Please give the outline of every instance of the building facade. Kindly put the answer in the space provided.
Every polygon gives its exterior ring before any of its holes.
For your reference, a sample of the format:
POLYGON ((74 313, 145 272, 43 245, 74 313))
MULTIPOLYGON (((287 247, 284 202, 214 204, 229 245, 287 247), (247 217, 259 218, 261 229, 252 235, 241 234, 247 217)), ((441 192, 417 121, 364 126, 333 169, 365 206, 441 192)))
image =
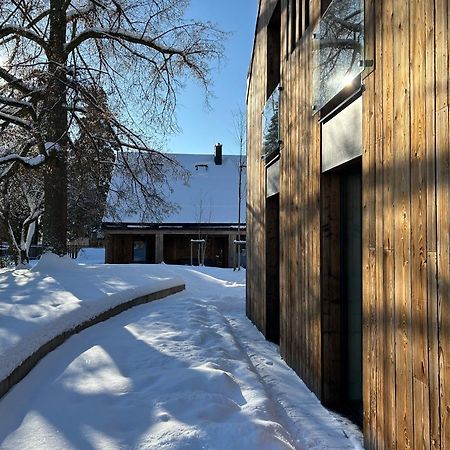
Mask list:
MULTIPOLYGON (((173 209, 162 218, 154 221, 143 220, 138 208, 129 208, 124 203, 123 197, 117 196, 115 188, 111 189, 107 202, 117 205, 115 217, 106 216, 103 220, 102 227, 105 238, 105 262, 113 264, 142 263, 153 264, 157 263, 205 265, 225 268, 245 264, 245 181, 245 158, 238 155, 222 155, 222 145, 216 146, 214 155, 178 154, 170 155, 182 169, 187 177, 168 179, 169 188, 164 191, 173 209)), ((120 184, 121 172, 113 175, 112 185, 120 184)), ((140 195, 136 191, 128 195, 140 195)))
POLYGON ((449 0, 260 0, 247 95, 247 314, 269 340, 279 343, 282 356, 326 405, 343 412, 362 424, 366 449, 450 448, 450 313, 449 308, 450 256, 449 35, 449 0))

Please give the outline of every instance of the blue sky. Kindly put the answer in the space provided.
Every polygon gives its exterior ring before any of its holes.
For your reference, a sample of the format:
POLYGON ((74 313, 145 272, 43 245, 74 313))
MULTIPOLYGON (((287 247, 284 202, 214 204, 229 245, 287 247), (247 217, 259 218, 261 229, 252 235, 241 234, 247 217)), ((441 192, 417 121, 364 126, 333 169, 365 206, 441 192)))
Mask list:
POLYGON ((215 142, 222 142, 224 154, 238 154, 239 150, 235 137, 233 122, 233 112, 240 108, 245 109, 246 79, 252 47, 257 10, 257 0, 192 0, 187 17, 215 22, 221 30, 231 33, 225 43, 225 57, 218 68, 215 63, 212 75, 213 84, 212 91, 214 95, 210 100, 210 110, 205 105, 203 88, 195 83, 189 83, 178 99, 177 117, 181 130, 179 134, 169 138, 167 146, 169 151, 175 153, 213 153, 215 142))

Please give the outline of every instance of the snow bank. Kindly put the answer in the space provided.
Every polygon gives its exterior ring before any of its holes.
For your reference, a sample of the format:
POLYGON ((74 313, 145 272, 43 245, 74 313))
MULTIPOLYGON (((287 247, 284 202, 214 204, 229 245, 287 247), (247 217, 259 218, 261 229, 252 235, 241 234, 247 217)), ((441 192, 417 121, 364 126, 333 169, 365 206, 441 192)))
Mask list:
POLYGON ((4 379, 28 357, 36 351, 44 344, 64 332, 120 304, 132 299, 183 284, 183 279, 169 272, 162 266, 126 265, 95 265, 91 264, 79 265, 68 257, 61 258, 52 254, 44 254, 34 268, 17 270, 0 270, 0 380, 4 379))

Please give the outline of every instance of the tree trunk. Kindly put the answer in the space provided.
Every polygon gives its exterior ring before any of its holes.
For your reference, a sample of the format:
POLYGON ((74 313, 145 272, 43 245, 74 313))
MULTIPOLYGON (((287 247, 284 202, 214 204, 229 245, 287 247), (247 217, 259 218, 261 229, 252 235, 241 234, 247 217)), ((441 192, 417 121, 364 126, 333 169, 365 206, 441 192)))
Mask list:
POLYGON ((66 16, 63 10, 63 0, 50 0, 51 9, 49 25, 50 31, 47 53, 49 63, 48 70, 48 81, 44 107, 45 111, 44 134, 52 155, 46 168, 44 176, 44 192, 45 198, 44 202, 43 229, 43 251, 51 251, 61 256, 66 254, 67 246, 67 174, 66 157, 68 140, 67 135, 66 86, 66 64, 67 58, 64 46, 66 38, 66 16), (55 143, 54 148, 50 146, 55 143))

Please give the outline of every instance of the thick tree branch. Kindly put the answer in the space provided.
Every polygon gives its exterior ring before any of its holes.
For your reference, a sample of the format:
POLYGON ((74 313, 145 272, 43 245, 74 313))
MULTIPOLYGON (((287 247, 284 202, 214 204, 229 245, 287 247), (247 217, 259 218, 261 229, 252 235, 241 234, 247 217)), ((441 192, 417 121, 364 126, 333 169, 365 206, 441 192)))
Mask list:
POLYGON ((83 31, 76 37, 66 45, 66 52, 69 54, 86 40, 93 39, 109 39, 113 38, 117 39, 121 39, 127 42, 138 44, 152 49, 162 54, 169 55, 178 55, 184 58, 188 54, 203 53, 198 49, 191 51, 187 51, 183 49, 179 49, 174 47, 169 47, 159 44, 153 39, 148 38, 139 33, 135 33, 124 30, 113 30, 101 28, 92 28, 83 31))
POLYGON ((35 156, 25 157, 21 156, 17 154, 11 154, 0 158, 0 165, 7 164, 14 162, 17 162, 21 164, 26 167, 32 168, 36 168, 41 166, 45 163, 47 158, 45 155, 41 154, 35 156))
POLYGON ((0 38, 7 37, 7 36, 16 35, 25 38, 34 42, 44 49, 47 49, 47 44, 45 40, 36 33, 30 29, 29 29, 11 24, 7 24, 0 27, 0 38))
POLYGON ((1 67, 0 68, 0 78, 1 78, 7 82, 11 88, 15 88, 21 92, 25 94, 30 94, 33 90, 27 86, 23 81, 16 77, 15 77, 7 71, 1 67))
POLYGON ((27 130, 31 130, 33 126, 34 125, 30 122, 26 120, 11 114, 8 114, 0 111, 0 121, 3 121, 7 123, 11 123, 26 129, 27 130))

